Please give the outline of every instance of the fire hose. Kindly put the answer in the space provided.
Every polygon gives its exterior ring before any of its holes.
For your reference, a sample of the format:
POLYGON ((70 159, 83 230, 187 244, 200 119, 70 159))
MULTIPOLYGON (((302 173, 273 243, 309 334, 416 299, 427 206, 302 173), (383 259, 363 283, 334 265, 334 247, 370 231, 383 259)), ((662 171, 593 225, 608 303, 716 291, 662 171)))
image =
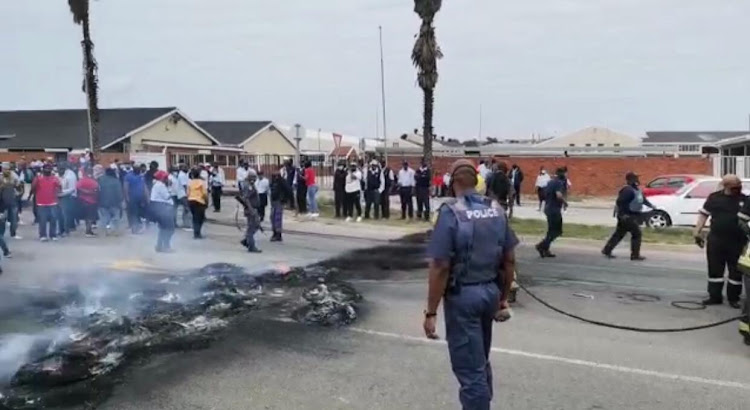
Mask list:
MULTIPOLYGON (((671 333, 692 331, 706 329, 734 322, 745 317, 742 315, 723 320, 702 325, 688 327, 674 328, 644 328, 632 326, 615 324, 586 318, 571 313, 554 306, 542 299, 531 291, 518 281, 516 281, 517 285, 527 294, 533 299, 549 309, 565 316, 587 323, 599 326, 616 329, 636 332, 649 333, 671 333)), ((672 305, 676 307, 682 304, 693 303, 695 302, 673 302, 672 305)), ((686 308, 690 310, 697 310, 692 308, 686 308)))

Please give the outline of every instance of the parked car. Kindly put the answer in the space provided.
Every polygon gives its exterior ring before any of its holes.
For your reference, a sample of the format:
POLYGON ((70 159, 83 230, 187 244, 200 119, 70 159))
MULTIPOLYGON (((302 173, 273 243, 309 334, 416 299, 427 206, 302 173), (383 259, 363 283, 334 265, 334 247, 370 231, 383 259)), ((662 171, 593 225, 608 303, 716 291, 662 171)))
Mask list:
MULTIPOLYGON (((700 209, 709 195, 721 189, 720 183, 722 179, 714 177, 697 177, 694 181, 684 186, 672 194, 653 195, 647 199, 657 208, 647 213, 646 223, 649 227, 660 229, 672 226, 695 226, 700 209)), ((750 179, 742 179, 743 191, 746 195, 750 193, 750 179)))
POLYGON ((655 178, 646 184, 643 188, 643 192, 646 197, 650 197, 654 195, 666 195, 673 194, 686 185, 693 183, 697 178, 706 178, 711 177, 704 175, 676 174, 674 175, 663 175, 655 178))

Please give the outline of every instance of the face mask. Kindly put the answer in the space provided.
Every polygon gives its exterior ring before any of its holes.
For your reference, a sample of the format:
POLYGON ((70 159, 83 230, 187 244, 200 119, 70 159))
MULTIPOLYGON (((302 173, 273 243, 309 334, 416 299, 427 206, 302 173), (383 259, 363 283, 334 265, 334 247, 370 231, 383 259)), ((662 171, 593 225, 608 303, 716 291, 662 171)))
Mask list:
POLYGON ((730 191, 733 196, 737 196, 741 195, 742 191, 742 188, 740 187, 734 187, 730 189, 730 191))

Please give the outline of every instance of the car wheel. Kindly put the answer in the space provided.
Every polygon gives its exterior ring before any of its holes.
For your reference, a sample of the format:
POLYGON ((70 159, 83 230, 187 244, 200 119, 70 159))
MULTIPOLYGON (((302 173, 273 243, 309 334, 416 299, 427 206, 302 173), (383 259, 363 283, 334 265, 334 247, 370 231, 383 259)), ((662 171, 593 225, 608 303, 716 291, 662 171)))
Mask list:
POLYGON ((667 213, 662 211, 656 211, 649 216, 647 220, 647 224, 650 228, 657 229, 663 229, 671 226, 671 219, 667 213))

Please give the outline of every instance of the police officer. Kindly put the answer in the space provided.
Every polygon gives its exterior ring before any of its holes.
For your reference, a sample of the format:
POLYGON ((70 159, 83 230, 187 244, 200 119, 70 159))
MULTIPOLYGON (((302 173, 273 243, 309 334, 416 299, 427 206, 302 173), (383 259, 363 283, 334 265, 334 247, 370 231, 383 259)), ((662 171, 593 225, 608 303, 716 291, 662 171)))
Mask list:
POLYGON ((747 198, 742 192, 742 183, 736 175, 726 175, 722 180, 722 189, 709 195, 699 213, 694 233, 697 243, 702 247, 703 239, 701 232, 710 216, 711 224, 706 243, 708 270, 708 289, 709 297, 703 301, 703 305, 715 305, 723 303, 724 273, 726 268, 728 275, 726 290, 726 294, 729 305, 734 308, 740 308, 740 298, 742 291, 742 275, 738 268, 738 260, 748 239, 739 225, 738 214, 747 198))
POLYGON ((631 260, 638 261, 646 260, 640 253, 642 234, 640 226, 643 219, 643 204, 653 209, 656 209, 643 194, 639 186, 639 176, 633 172, 628 172, 625 177, 626 181, 626 185, 619 191, 616 203, 615 213, 617 220, 617 224, 616 229, 606 244, 602 251, 603 255, 611 259, 616 257, 611 253, 628 232, 631 234, 631 260))
POLYGON ((390 197, 395 181, 395 176, 391 168, 387 165, 385 161, 381 161, 381 169, 383 170, 384 184, 384 189, 381 193, 380 205, 381 207, 381 215, 383 219, 389 219, 390 215, 390 197))
POLYGON ((536 250, 542 258, 552 258, 557 256, 550 251, 551 243, 561 235, 563 231, 563 225, 562 210, 567 204, 565 197, 565 168, 558 168, 555 177, 551 179, 546 188, 545 193, 545 214, 547 221, 547 232, 544 239, 536 245, 536 250))
POLYGON ((493 394, 492 373, 489 361, 492 333, 492 321, 496 318, 500 321, 499 312, 508 306, 507 300, 515 268, 514 248, 519 242, 509 226, 503 210, 497 202, 476 193, 477 171, 469 160, 459 160, 451 168, 451 187, 455 197, 447 200, 438 211, 438 217, 427 252, 430 259, 428 300, 423 326, 426 336, 435 340, 437 308, 443 298, 447 340, 453 372, 461 385, 459 396, 463 409, 489 409, 493 394))
POLYGON ((415 184, 415 190, 417 206, 417 213, 416 213, 418 220, 423 218, 426 222, 430 220, 430 189, 432 178, 432 173, 423 160, 420 167, 414 174, 415 184))

